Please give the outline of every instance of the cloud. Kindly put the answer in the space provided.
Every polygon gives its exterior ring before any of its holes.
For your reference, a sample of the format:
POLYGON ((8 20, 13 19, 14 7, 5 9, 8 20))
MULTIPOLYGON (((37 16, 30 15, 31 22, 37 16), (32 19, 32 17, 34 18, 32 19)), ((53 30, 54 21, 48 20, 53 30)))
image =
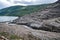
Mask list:
POLYGON ((31 5, 43 4, 56 2, 58 0, 0 0, 0 8, 3 8, 16 5, 20 5, 24 6, 31 5))

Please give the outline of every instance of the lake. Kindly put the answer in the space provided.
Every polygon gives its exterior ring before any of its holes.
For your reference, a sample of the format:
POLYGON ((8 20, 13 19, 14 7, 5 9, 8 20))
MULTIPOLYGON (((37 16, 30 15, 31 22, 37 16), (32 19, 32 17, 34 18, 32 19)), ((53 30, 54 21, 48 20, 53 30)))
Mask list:
POLYGON ((13 16, 0 16, 0 22, 11 22, 19 17, 13 16))

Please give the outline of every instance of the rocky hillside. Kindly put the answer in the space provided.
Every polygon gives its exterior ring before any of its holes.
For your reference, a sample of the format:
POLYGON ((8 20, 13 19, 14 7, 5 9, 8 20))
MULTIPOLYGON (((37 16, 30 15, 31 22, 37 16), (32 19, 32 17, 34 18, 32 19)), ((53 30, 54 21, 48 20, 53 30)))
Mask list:
POLYGON ((14 23, 20 24, 21 25, 25 25, 34 29, 41 30, 49 31, 54 32, 60 32, 60 0, 58 1, 55 3, 54 2, 54 6, 47 7, 47 8, 41 11, 34 12, 34 13, 23 16, 15 20, 14 23))
MULTIPOLYGON (((6 32, 10 34, 14 34, 22 38, 21 40, 60 40, 60 0, 56 2, 56 4, 55 2, 53 6, 50 6, 45 9, 40 11, 40 10, 31 14, 28 14, 24 16, 20 17, 12 22, 12 23, 16 23, 14 24, 9 23, 9 24, 4 23, 0 23, 0 34, 2 32, 6 32)), ((15 37, 15 36, 14 35, 14 37, 15 37)), ((12 38, 12 40, 13 40, 13 39, 12 38)))
POLYGON ((56 33, 56 32, 48 32, 48 31, 43 31, 43 30, 34 30, 34 29, 32 29, 29 27, 25 25, 16 25, 16 24, 15 25, 12 25, 12 24, 5 24, 5 23, 0 23, 0 35, 1 35, 1 33, 3 33, 3 35, 2 36, 5 36, 8 40, 60 40, 60 33, 56 33), (8 33, 8 34, 5 34, 5 33, 8 33), (14 35, 17 35, 17 36, 14 36, 14 35), (12 36, 11 34, 13 34, 12 36), (18 36, 18 37, 17 37, 18 36))

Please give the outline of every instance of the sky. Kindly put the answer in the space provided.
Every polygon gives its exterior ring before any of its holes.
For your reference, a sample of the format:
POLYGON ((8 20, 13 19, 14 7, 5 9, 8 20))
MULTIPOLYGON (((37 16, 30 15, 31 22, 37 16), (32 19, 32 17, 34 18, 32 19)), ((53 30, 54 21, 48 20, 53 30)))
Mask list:
POLYGON ((19 5, 24 6, 33 5, 44 4, 53 3, 57 1, 58 0, 0 0, 0 9, 12 6, 19 5))

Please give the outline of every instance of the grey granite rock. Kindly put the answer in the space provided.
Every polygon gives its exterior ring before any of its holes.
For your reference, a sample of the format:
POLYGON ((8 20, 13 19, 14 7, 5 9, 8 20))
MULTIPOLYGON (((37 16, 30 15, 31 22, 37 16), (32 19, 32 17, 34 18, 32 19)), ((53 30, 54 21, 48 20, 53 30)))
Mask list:
MULTIPOLYGON (((57 3, 54 3, 54 5, 53 6, 50 5, 52 7, 47 8, 41 11, 38 11, 31 14, 28 14, 19 18, 17 20, 14 20, 14 21, 16 24, 19 24, 19 25, 25 25, 34 29, 38 29, 38 30, 47 30, 47 31, 49 30, 49 31, 53 31, 52 29, 50 29, 50 25, 52 27, 53 26, 53 28, 57 28, 56 31, 57 32, 57 29, 60 32, 59 30, 60 30, 58 26, 60 25, 59 23, 55 22, 55 19, 60 17, 60 3, 59 2, 60 0, 59 1, 57 1, 57 3), (46 25, 49 25, 46 27, 46 25), (50 22, 48 20, 50 20, 50 22), (52 20, 54 20, 52 21, 52 20), (47 20, 47 21, 46 20, 47 20), (46 22, 45 21, 46 21, 46 22), (58 28, 57 27, 58 27, 58 28)), ((55 31, 55 30, 54 31, 55 31)))
POLYGON ((10 24, 5 24, 5 23, 2 23, 2 24, 0 23, 1 25, 0 26, 1 29, 0 29, 0 32, 6 32, 11 34, 15 34, 15 35, 19 36, 24 39, 23 40, 60 40, 60 33, 56 33, 56 32, 48 32, 48 31, 43 31, 43 30, 35 30, 30 28, 31 28, 24 25, 10 25, 10 24), (2 27, 2 28, 1 27, 2 27))
POLYGON ((0 23, 0 32, 3 32, 1 31, 6 32, 7 32, 11 34, 15 34, 21 37, 25 40, 60 40, 60 2, 59 4, 60 1, 60 0, 56 3, 55 4, 55 5, 41 11, 35 12, 31 14, 28 14, 24 16, 20 17, 12 22, 16 24, 14 25, 2 23, 0 23))

